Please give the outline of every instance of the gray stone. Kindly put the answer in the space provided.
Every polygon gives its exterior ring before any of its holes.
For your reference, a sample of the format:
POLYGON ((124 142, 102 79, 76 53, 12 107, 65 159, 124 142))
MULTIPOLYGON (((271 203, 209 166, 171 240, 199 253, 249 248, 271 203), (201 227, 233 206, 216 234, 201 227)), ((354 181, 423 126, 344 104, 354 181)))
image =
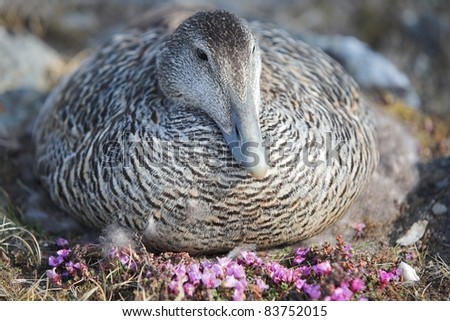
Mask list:
POLYGON ((448 209, 447 208, 444 204, 440 203, 435 203, 432 208, 432 210, 433 214, 438 215, 442 215, 446 213, 448 209))

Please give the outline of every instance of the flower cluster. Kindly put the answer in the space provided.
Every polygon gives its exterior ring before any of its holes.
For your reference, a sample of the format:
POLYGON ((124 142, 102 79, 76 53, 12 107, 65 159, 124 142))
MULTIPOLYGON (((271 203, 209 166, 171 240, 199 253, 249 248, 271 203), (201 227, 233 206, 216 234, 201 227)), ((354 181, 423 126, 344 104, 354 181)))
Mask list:
POLYGON ((401 269, 395 269, 391 271, 385 271, 381 269, 379 271, 380 282, 381 284, 381 289, 383 289, 392 281, 396 281, 400 278, 402 271, 401 269))
MULTIPOLYGON (((88 276, 101 279, 104 275, 129 285, 128 281, 137 276, 140 280, 155 289, 166 289, 165 295, 172 299, 231 299, 236 300, 257 299, 277 299, 293 297, 311 300, 364 300, 379 287, 383 290, 390 282, 398 280, 401 272, 400 270, 387 271, 374 269, 368 270, 367 261, 358 256, 355 257, 351 246, 338 237, 336 247, 326 244, 321 248, 297 248, 292 255, 278 260, 271 259, 269 255, 259 256, 254 252, 242 251, 237 258, 222 257, 205 259, 192 258, 186 253, 164 253, 157 255, 144 251, 138 252, 130 248, 113 248, 107 255, 107 259, 100 256, 95 267, 99 273, 88 276)), ((70 248, 67 240, 57 239, 57 254, 49 257, 48 262, 51 269, 47 270, 47 276, 51 283, 61 286, 65 282, 88 275, 88 269, 83 259, 87 252, 81 247, 70 248)))
POLYGON ((69 247, 69 244, 67 240, 60 238, 56 239, 56 246, 59 248, 56 253, 56 256, 50 256, 48 259, 48 264, 51 268, 46 271, 46 275, 50 282, 56 285, 61 286, 63 282, 72 279, 80 277, 84 275, 88 272, 88 268, 86 264, 81 261, 75 262, 71 260, 72 251, 69 247))
MULTIPOLYGON (((206 260, 200 263, 195 262, 187 263, 180 263, 176 265, 169 263, 165 264, 164 269, 171 272, 171 279, 168 285, 170 292, 179 297, 189 296, 193 296, 195 291, 199 289, 204 289, 211 290, 220 287, 231 289, 233 290, 232 300, 243 300, 246 298, 245 291, 248 285, 245 272, 244 267, 234 260, 225 257, 223 258, 218 258, 216 263, 206 260)), ((259 287, 265 289, 265 284, 260 280, 256 283, 259 287)))

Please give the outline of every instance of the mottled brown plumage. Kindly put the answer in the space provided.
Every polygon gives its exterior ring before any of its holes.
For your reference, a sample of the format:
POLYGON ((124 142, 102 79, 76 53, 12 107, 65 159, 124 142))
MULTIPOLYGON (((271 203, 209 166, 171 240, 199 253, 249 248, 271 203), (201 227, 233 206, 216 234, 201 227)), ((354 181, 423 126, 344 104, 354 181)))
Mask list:
POLYGON ((354 82, 337 63, 321 52, 293 39, 287 32, 259 22, 248 23, 225 11, 199 12, 185 21, 174 32, 165 24, 136 28, 113 38, 76 72, 59 85, 49 98, 36 124, 36 169, 54 202, 66 211, 99 228, 115 223, 139 231, 150 250, 187 251, 193 253, 224 252, 242 244, 255 244, 259 249, 292 243, 313 236, 337 220, 349 207, 368 181, 378 161, 373 122, 364 100, 354 82))

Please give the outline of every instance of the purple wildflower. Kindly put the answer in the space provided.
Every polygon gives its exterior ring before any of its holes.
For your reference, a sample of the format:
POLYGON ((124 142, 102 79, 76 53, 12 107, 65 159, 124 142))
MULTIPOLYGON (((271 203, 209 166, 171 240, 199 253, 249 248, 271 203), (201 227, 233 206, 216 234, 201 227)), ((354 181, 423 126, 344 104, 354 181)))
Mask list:
POLYGON ((361 297, 357 300, 360 301, 369 301, 367 297, 361 297))
POLYGON ((350 258, 354 256, 353 255, 352 252, 351 254, 352 248, 351 244, 347 244, 345 247, 344 251, 346 256, 350 258))
POLYGON ((305 278, 309 277, 311 273, 311 267, 307 266, 300 266, 300 267, 296 269, 294 273, 299 277, 301 276, 305 278))
POLYGON ((48 262, 49 266, 54 267, 58 267, 64 262, 64 258, 60 256, 57 257, 51 256, 48 258, 48 262))
POLYGON ((304 292, 308 294, 309 295, 311 299, 315 300, 319 299, 321 295, 320 286, 319 284, 315 285, 305 283, 303 287, 304 292))
POLYGON ((227 275, 232 275, 236 278, 239 279, 245 277, 245 271, 243 267, 235 262, 230 262, 227 267, 226 272, 227 270, 227 275))
POLYGON ((75 276, 77 272, 77 270, 74 266, 74 263, 71 261, 65 263, 65 267, 67 271, 70 275, 75 276))
POLYGON ((231 261, 231 259, 227 257, 223 257, 221 258, 217 258, 218 264, 223 267, 227 267, 228 265, 231 261))
POLYGON ((414 259, 414 254, 411 252, 407 252, 405 256, 407 260, 411 260, 414 259))
POLYGON ((127 265, 130 261, 130 257, 129 256, 124 254, 120 254, 119 256, 121 264, 123 265, 127 265))
POLYGON ((330 261, 324 261, 326 262, 319 263, 312 267, 313 271, 319 276, 331 274, 332 268, 329 262, 330 261))
POLYGON ((241 254, 243 262, 248 266, 261 265, 263 264, 263 262, 261 258, 257 256, 255 252, 251 252, 243 251, 241 254))
POLYGON ((397 280, 401 274, 401 270, 400 272, 399 269, 397 269, 392 272, 387 272, 383 270, 379 270, 380 279, 381 285, 381 289, 384 289, 391 280, 397 280))
POLYGON ((298 265, 304 262, 305 261, 307 256, 310 251, 310 249, 308 248, 298 248, 295 253, 294 262, 294 263, 298 265))
POLYGON ((227 288, 234 288, 238 282, 238 281, 233 275, 229 275, 228 277, 227 275, 223 283, 223 286, 227 288))
POLYGON ((305 280, 298 278, 295 283, 296 288, 299 290, 300 290, 305 286, 306 282, 305 280))
POLYGON ((179 279, 180 278, 181 278, 185 276, 186 274, 186 269, 185 265, 180 264, 175 267, 175 273, 179 279))
POLYGON ((206 288, 210 288, 210 289, 218 287, 220 284, 220 280, 217 279, 214 273, 213 273, 208 269, 207 269, 203 271, 202 278, 202 282, 206 288))
POLYGON ((194 294, 195 290, 196 289, 194 285, 190 283, 185 283, 183 286, 184 290, 186 295, 191 296, 194 294))
POLYGON ((353 294, 353 292, 348 288, 348 284, 344 282, 342 282, 340 286, 341 287, 336 288, 334 292, 331 297, 331 300, 336 301, 349 301, 351 298, 353 294))
POLYGON ((56 245, 59 247, 63 248, 68 246, 69 244, 69 242, 65 239, 61 238, 57 238, 56 241, 56 245))
POLYGON ((246 296, 245 295, 245 290, 247 287, 247 282, 245 278, 242 279, 237 281, 234 287, 235 290, 234 291, 232 298, 235 301, 240 301, 245 300, 246 296))
POLYGON ((197 286, 200 282, 202 279, 202 275, 200 271, 199 266, 197 263, 192 263, 188 268, 188 272, 187 272, 189 280, 194 286, 197 286))
POLYGON ((168 287, 171 293, 178 295, 180 290, 180 282, 177 280, 171 280, 173 281, 169 282, 168 287))
POLYGON ((88 272, 88 268, 86 264, 81 262, 78 262, 74 264, 74 267, 83 274, 84 274, 88 272))
POLYGON ((354 228, 356 232, 356 237, 362 237, 364 235, 364 231, 366 227, 367 226, 363 223, 358 223, 354 228))
POLYGON ((62 279, 60 274, 56 272, 56 268, 54 267, 53 269, 49 270, 46 271, 47 278, 51 281, 49 282, 59 285, 63 284, 62 283, 62 279))
POLYGON ((210 268, 211 271, 214 272, 215 276, 223 279, 224 273, 222 266, 218 264, 212 264, 210 268))
POLYGON ((62 249, 57 251, 57 254, 64 259, 67 259, 69 256, 71 252, 71 250, 69 249, 62 249))
POLYGON ((269 287, 261 278, 257 278, 256 280, 256 284, 260 290, 262 292, 268 289, 269 287))
POLYGON ((351 285, 351 290, 356 293, 364 291, 366 288, 365 282, 361 279, 359 278, 355 278, 357 279, 352 280, 351 285))
POLYGON ((293 279, 293 271, 283 266, 276 262, 275 262, 269 265, 269 267, 270 275, 275 284, 279 284, 283 282, 286 283, 291 283, 293 279))

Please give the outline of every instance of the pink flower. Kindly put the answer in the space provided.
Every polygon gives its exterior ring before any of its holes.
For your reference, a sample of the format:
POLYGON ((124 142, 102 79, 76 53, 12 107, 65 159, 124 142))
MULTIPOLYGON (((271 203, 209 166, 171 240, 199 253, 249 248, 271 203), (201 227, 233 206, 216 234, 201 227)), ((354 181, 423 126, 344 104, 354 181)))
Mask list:
POLYGON ((208 269, 207 269, 203 271, 202 278, 202 283, 203 283, 205 287, 210 289, 218 287, 220 284, 221 283, 219 279, 217 279, 214 273, 213 273, 208 269))
POLYGON ((246 296, 245 297, 245 292, 237 289, 236 290, 235 288, 234 293, 232 297, 233 301, 241 301, 245 300, 246 296))
POLYGON ((235 284, 234 288, 235 288, 234 292, 233 297, 232 297, 234 301, 240 301, 245 300, 246 296, 245 295, 245 290, 247 287, 247 282, 245 278, 242 279, 237 281, 235 284))
POLYGON ((348 289, 348 284, 344 282, 342 282, 340 287, 336 288, 334 292, 331 297, 331 300, 336 301, 346 301, 350 300, 353 294, 353 292, 348 289))
POLYGON ((127 265, 128 262, 129 264, 130 258, 128 255, 122 254, 119 256, 121 264, 123 265, 127 265))
POLYGON ((83 274, 86 274, 88 272, 88 268, 86 264, 81 262, 78 262, 74 264, 74 267, 83 274))
POLYGON ((64 258, 60 256, 57 257, 51 256, 48 258, 48 262, 49 266, 54 267, 58 267, 64 262, 64 258))
POLYGON ((199 265, 196 263, 192 263, 188 268, 188 272, 187 272, 189 279, 190 282, 195 286, 197 286, 200 282, 202 279, 202 275, 200 272, 199 265))
POLYGON ((397 280, 399 277, 401 273, 402 272, 397 269, 392 272, 387 272, 383 270, 379 270, 380 279, 381 285, 381 289, 384 289, 391 280, 397 280))
POLYGON ((345 251, 345 255, 350 258, 354 255, 351 252, 352 249, 351 244, 347 244, 344 250, 345 251))
POLYGON ((67 271, 70 275, 75 276, 77 272, 76 267, 75 269, 74 264, 72 261, 68 261, 70 262, 65 263, 65 267, 67 271))
POLYGON ((62 249, 57 251, 57 254, 64 259, 68 258, 71 252, 71 250, 69 249, 62 249))
POLYGON ((366 288, 365 282, 361 279, 359 278, 355 278, 357 279, 352 280, 351 285, 351 290, 356 293, 364 291, 366 288))
POLYGON ((256 280, 256 284, 260 290, 262 292, 268 289, 269 287, 261 278, 257 278, 256 280))
POLYGON ((362 237, 364 235, 364 231, 366 227, 367 226, 363 223, 358 223, 354 228, 356 232, 356 237, 362 237))
POLYGON ((307 266, 301 266, 295 270, 295 274, 301 276, 305 278, 309 277, 311 273, 311 267, 307 266))
POLYGON ((183 286, 184 290, 186 295, 191 296, 194 294, 195 290, 196 289, 194 285, 190 283, 185 283, 183 286))
POLYGON ((298 290, 301 290, 304 286, 306 283, 306 281, 302 279, 301 280, 300 278, 296 280, 295 285, 298 290))
POLYGON ((178 280, 171 280, 173 281, 169 282, 168 287, 171 293, 178 295, 180 290, 180 284, 178 280))
POLYGON ((227 288, 234 288, 238 282, 238 280, 232 275, 230 276, 226 276, 226 277, 223 283, 223 286, 227 288))
POLYGON ((261 258, 257 256, 255 252, 249 252, 243 251, 242 253, 241 251, 242 258, 244 262, 247 266, 260 265, 264 264, 261 258))
POLYGON ((321 295, 320 286, 319 284, 315 285, 305 283, 303 287, 304 292, 308 294, 309 295, 311 299, 315 300, 319 299, 321 295))
POLYGON ((186 269, 184 265, 177 265, 175 269, 175 273, 178 278, 183 278, 186 274, 186 269))
POLYGON ((231 261, 231 259, 227 257, 223 257, 221 258, 217 258, 218 264, 223 267, 227 267, 228 265, 231 261))
POLYGON ((222 266, 218 264, 213 264, 210 268, 214 273, 216 277, 218 277, 222 278, 224 276, 224 272, 222 266))
POLYGON ((62 283, 62 279, 60 274, 56 272, 56 268, 54 267, 53 269, 49 270, 46 271, 47 278, 49 279, 51 283, 59 285, 63 284, 62 283))
POLYGON ((56 241, 56 245, 59 247, 66 247, 70 244, 69 243, 66 239, 61 238, 57 238, 56 241))
POLYGON ((283 266, 276 262, 273 262, 269 267, 270 275, 275 284, 279 284, 283 282, 286 283, 291 283, 293 280, 293 271, 283 266))
POLYGON ((239 279, 245 277, 245 271, 243 267, 235 262, 230 262, 227 267, 226 272, 227 270, 227 275, 232 275, 236 278, 239 279))
POLYGON ((326 262, 319 263, 312 267, 313 271, 319 276, 331 274, 332 268, 329 262, 330 261, 324 261, 326 262))
POLYGON ((310 250, 309 248, 298 248, 295 253, 294 262, 294 263, 299 265, 305 261, 308 254, 310 250))

